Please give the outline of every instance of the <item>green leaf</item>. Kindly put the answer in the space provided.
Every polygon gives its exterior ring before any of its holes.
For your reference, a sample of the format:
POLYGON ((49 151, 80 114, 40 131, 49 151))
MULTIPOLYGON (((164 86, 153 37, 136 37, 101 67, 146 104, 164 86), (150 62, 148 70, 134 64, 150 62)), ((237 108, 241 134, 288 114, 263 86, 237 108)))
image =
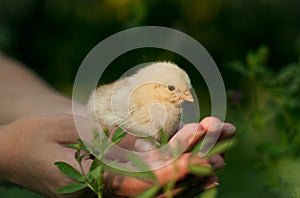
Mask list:
POLYGON ((191 165, 190 167, 190 171, 194 174, 202 176, 207 176, 213 173, 213 171, 212 167, 203 166, 195 165, 191 165))
POLYGON ((89 182, 97 181, 100 177, 103 177, 104 167, 102 166, 98 166, 98 167, 88 173, 86 176, 87 177, 89 182))
POLYGON ((58 169, 64 173, 66 175, 77 181, 82 182, 84 181, 84 176, 81 174, 74 168, 70 165, 64 162, 56 162, 54 163, 58 168, 58 169))
POLYGON ((213 155, 222 153, 229 149, 229 148, 234 146, 236 143, 236 139, 232 138, 232 139, 225 140, 221 142, 220 142, 213 147, 212 150, 209 151, 207 155, 204 156, 207 157, 208 157, 213 155))
POLYGON ((166 132, 162 129, 160 131, 160 146, 163 146, 167 144, 169 139, 166 132))
POLYGON ((232 62, 227 66, 234 71, 239 73, 245 76, 249 75, 248 74, 248 71, 246 67, 239 61, 234 61, 232 62))
POLYGON ((102 156, 103 148, 105 148, 104 144, 103 146, 104 142, 104 141, 107 137, 102 138, 97 130, 98 129, 93 129, 93 141, 92 139, 93 150, 97 152, 99 155, 100 156, 96 156, 94 157, 98 157, 102 156))
POLYGON ((153 173, 149 171, 142 172, 138 172, 126 170, 121 168, 115 168, 111 166, 103 164, 104 165, 106 170, 117 173, 127 176, 139 178, 146 179, 144 178, 149 178, 153 177, 153 173))
POLYGON ((86 145, 82 140, 78 138, 77 140, 79 143, 81 151, 82 150, 89 151, 88 147, 86 145))
POLYGON ((97 158, 95 158, 92 163, 89 171, 87 175, 86 175, 89 181, 90 181, 96 180, 104 175, 101 174, 103 174, 104 170, 104 165, 102 164, 101 163, 97 158))
POLYGON ((80 150, 80 145, 78 144, 69 143, 64 145, 67 146, 65 147, 76 149, 76 150, 80 150))
POLYGON ((67 193, 71 193, 76 192, 83 189, 87 187, 87 184, 83 183, 74 183, 67 185, 57 190, 57 193, 63 194, 67 193))
POLYGON ((196 144, 192 150, 193 155, 194 154, 200 151, 200 149, 204 140, 203 138, 199 143, 196 144))
POLYGON ((97 167, 101 165, 99 160, 96 158, 95 158, 92 163, 90 167, 90 171, 89 169, 90 172, 97 168, 97 167))
POLYGON ((204 191, 200 194, 194 197, 195 198, 213 198, 217 197, 218 193, 218 188, 212 188, 204 191))
POLYGON ((290 147, 284 146, 286 145, 279 145, 278 143, 274 144, 275 143, 261 143, 261 144, 257 146, 257 150, 261 153, 267 154, 271 156, 281 155, 285 153, 290 147))
POLYGON ((164 193, 166 197, 172 197, 173 194, 172 191, 175 187, 176 181, 175 179, 171 181, 164 185, 163 190, 164 193))
POLYGON ((153 186, 143 192, 133 198, 151 198, 155 196, 156 195, 160 188, 158 185, 154 185, 156 186, 153 186))
POLYGON ((104 128, 103 131, 107 138, 108 136, 109 138, 109 132, 108 128, 104 128))
POLYGON ((125 133, 121 127, 118 127, 118 128, 114 133, 111 139, 111 140, 114 144, 118 144, 127 134, 126 131, 125 133))

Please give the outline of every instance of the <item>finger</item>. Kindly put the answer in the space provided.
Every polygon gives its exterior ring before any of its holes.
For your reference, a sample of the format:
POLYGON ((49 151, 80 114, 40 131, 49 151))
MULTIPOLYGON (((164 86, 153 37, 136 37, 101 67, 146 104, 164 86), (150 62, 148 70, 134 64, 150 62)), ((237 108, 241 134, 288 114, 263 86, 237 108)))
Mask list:
MULTIPOLYGON (((209 166, 209 159, 205 158, 202 159, 198 158, 191 160, 191 153, 186 153, 181 156, 175 161, 161 168, 154 170, 153 171, 157 179, 158 185, 163 186, 169 182, 178 181, 184 179, 190 172, 190 164, 194 165, 209 166)), ((107 172, 104 174, 105 178, 105 182, 110 190, 110 194, 134 196, 147 189, 153 185, 154 183, 148 180, 135 178, 117 174, 115 173, 107 172)))
POLYGON ((134 147, 135 151, 140 152, 145 152, 150 151, 157 148, 159 144, 156 140, 150 139, 140 138, 136 138, 136 141, 134 143, 134 147))
MULTIPOLYGON (((195 123, 189 123, 191 124, 186 124, 183 128, 178 131, 176 135, 174 135, 167 145, 158 149, 157 148, 157 143, 154 147, 155 142, 150 142, 149 140, 143 139, 136 139, 135 143, 135 147, 136 151, 140 151, 139 152, 139 155, 147 162, 152 162, 156 161, 155 165, 156 167, 160 166, 159 160, 160 161, 161 161, 173 159, 177 157, 195 144, 201 137, 204 133, 204 131, 199 128, 199 125, 195 123), (142 151, 144 149, 147 151, 142 151), (137 150, 137 148, 141 149, 137 150)), ((117 154, 120 152, 113 152, 117 154)), ((153 165, 153 163, 150 164, 153 165)))
POLYGON ((224 164, 224 159, 221 155, 217 154, 215 155, 214 155, 208 158, 208 161, 209 163, 212 167, 214 171, 216 171, 224 167, 225 163, 224 164))
POLYGON ((219 119, 215 117, 207 117, 202 120, 201 120, 200 124, 203 129, 208 133, 216 133, 220 132, 222 128, 224 123, 219 119))
POLYGON ((192 155, 191 153, 184 153, 184 154, 171 164, 155 171, 158 180, 161 185, 164 185, 170 181, 179 181, 183 179, 191 172, 190 167, 192 166, 196 166, 209 167, 215 170, 219 169, 222 165, 223 160, 221 156, 212 157, 208 158, 200 158, 196 155, 192 155), (171 175, 172 177, 169 176, 171 175))
POLYGON ((203 140, 200 151, 199 152, 200 156, 204 156, 219 142, 225 139, 228 139, 234 136, 236 128, 232 124, 228 123, 224 123, 220 120, 218 118, 212 117, 208 117, 203 119, 200 123, 200 124, 204 129, 206 132, 205 138, 203 140))
POLYGON ((226 139, 232 138, 235 134, 236 130, 236 127, 230 123, 224 123, 222 130, 222 132, 219 138, 220 141, 226 139))
POLYGON ((230 123, 224 123, 219 119, 215 117, 205 117, 200 123, 201 127, 203 127, 206 132, 207 130, 207 133, 214 134, 218 135, 218 133, 220 133, 219 136, 220 135, 219 139, 222 140, 224 139, 233 137, 235 133, 236 129, 236 127, 230 123))
POLYGON ((172 149, 177 149, 181 147, 183 149, 181 150, 186 150, 192 147, 204 134, 204 128, 198 124, 196 123, 191 123, 184 125, 171 139, 168 146, 172 149))
POLYGON ((219 183, 219 179, 217 175, 215 174, 212 175, 206 178, 204 182, 203 183, 202 187, 205 191, 206 190, 216 187, 220 185, 219 183))

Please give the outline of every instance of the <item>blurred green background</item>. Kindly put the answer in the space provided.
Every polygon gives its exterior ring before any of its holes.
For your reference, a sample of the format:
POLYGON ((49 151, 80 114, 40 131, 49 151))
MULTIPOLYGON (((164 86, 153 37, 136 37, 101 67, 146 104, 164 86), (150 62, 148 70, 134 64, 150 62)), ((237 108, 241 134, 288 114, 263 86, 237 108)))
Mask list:
MULTIPOLYGON (((300 118, 300 43, 300 2, 296 0, 185 0, 154 0, 148 1, 144 0, 62 0, 58 1, 48 0, 0 0, 0 49, 4 52, 29 66, 53 86, 64 93, 71 95, 73 81, 79 66, 86 55, 93 47, 108 36, 128 28, 145 25, 165 26, 179 30, 193 37, 207 49, 217 64, 222 74, 227 91, 228 105, 227 120, 237 125, 238 144, 225 156, 226 166, 218 173, 222 186, 205 196, 225 198, 246 197, 300 197, 300 118)), ((151 48, 131 51, 114 60, 103 81, 107 82, 117 78, 126 67, 149 61, 170 60, 187 69, 189 64, 185 59, 171 52, 151 48)), ((201 77, 191 73, 193 85, 200 99, 201 117, 209 115, 209 96, 201 77)), ((33 198, 40 196, 15 186, 2 186, 0 190, 0 198, 16 197, 33 198)))

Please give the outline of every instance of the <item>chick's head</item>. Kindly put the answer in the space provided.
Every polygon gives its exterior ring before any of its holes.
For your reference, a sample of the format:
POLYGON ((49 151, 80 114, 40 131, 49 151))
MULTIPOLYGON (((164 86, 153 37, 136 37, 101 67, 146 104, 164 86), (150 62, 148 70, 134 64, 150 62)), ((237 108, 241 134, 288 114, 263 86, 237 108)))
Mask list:
POLYGON ((134 79, 135 83, 139 83, 142 87, 147 84, 147 85, 152 84, 153 90, 153 96, 158 100, 168 102, 179 106, 183 101, 191 102, 195 101, 190 91, 191 87, 190 80, 186 72, 173 63, 165 62, 158 62, 150 65, 140 70, 134 75, 134 79))

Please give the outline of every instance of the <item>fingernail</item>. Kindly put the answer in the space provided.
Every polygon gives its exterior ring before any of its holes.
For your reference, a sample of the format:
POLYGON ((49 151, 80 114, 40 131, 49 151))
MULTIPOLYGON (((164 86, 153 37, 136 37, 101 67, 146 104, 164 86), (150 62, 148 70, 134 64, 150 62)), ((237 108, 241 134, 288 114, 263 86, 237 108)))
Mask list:
POLYGON ((220 185, 219 182, 213 182, 209 184, 204 187, 204 190, 206 190, 216 187, 220 185))
POLYGON ((198 124, 197 132, 204 132, 205 131, 204 127, 200 124, 198 124))
POLYGON ((205 128, 200 124, 197 125, 197 130, 195 136, 200 137, 198 136, 202 136, 205 132, 205 128))
POLYGON ((224 132, 229 135, 231 135, 236 131, 236 127, 232 126, 231 126, 227 128, 226 128, 224 132))

